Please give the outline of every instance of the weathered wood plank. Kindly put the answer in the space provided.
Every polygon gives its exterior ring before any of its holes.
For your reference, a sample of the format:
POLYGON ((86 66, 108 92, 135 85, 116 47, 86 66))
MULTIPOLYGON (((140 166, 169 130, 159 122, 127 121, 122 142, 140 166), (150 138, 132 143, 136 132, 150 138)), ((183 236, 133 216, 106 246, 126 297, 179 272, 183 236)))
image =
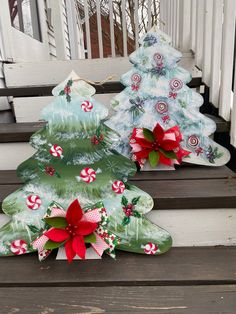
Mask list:
MULTIPOLYGON (((154 200, 154 209, 182 209, 219 208, 236 208, 236 178, 231 178, 227 179, 214 179, 210 180, 208 179, 190 180, 176 180, 162 181, 164 180, 156 181, 151 180, 145 181, 135 181, 136 186, 150 194, 154 200)), ((22 186, 21 184, 9 184, 0 186, 0 205, 4 198, 11 193, 22 186)))
MULTIPOLYGON (((153 181, 166 180, 180 180, 211 179, 224 179, 234 177, 236 177, 236 173, 235 173, 225 166, 219 167, 209 167, 190 165, 187 167, 179 167, 174 171, 152 171, 138 172, 134 177, 129 180, 132 181, 145 181, 149 180, 153 181)), ((17 176, 15 170, 2 170, 0 173, 0 185, 11 184, 21 184, 22 182, 17 176)))
MULTIPOLYGON (((114 75, 112 81, 118 81, 121 75, 130 70, 133 66, 127 57, 119 57, 115 58, 104 58, 100 59, 60 61, 38 62, 28 62, 12 64, 4 64, 4 71, 7 88, 8 87, 37 86, 42 85, 48 85, 52 84, 55 85, 64 80, 69 74, 73 70, 82 78, 94 81, 100 81, 109 76, 114 75), (97 71, 94 71, 95 67, 97 71)), ((191 72, 193 78, 201 78, 202 73, 195 66, 195 58, 189 53, 184 53, 179 65, 191 72)))
POLYGON ((214 285, 212 286, 160 287, 151 286, 125 287, 120 286, 114 287, 68 287, 28 288, 0 288, 1 300, 1 313, 5 314, 21 312, 25 314, 31 314, 33 307, 35 313, 68 313, 72 314, 99 313, 127 313, 134 314, 139 313, 143 314, 164 313, 173 313, 177 314, 192 313, 216 314, 225 313, 235 313, 236 303, 236 285, 214 285))
MULTIPOLYGON (((44 126, 45 123, 41 122, 22 122, 20 123, 8 123, 0 124, 0 143, 15 142, 25 142, 29 141, 30 136, 44 126)), ((230 124, 226 122, 222 121, 223 120, 219 118, 215 118, 217 119, 214 119, 217 125, 217 132, 225 132, 229 131, 229 128, 230 124)), ((23 118, 19 117, 19 121, 23 118)), ((35 113, 33 116, 35 117, 35 113)), ((23 119, 24 121, 24 116, 23 119)))
POLYGON ((232 178, 233 179, 196 180, 192 180, 190 185, 189 180, 171 180, 167 182, 159 181, 154 182, 152 181, 139 181, 135 182, 135 185, 147 192, 153 197, 155 209, 186 209, 193 208, 191 209, 208 208, 236 208, 236 179, 232 178))
POLYGON ((47 123, 44 122, 39 122, 35 123, 5 123, 0 125, 0 143, 17 142, 25 142, 29 141, 30 136, 41 128, 47 123))
POLYGON ((0 276, 1 278, 0 287, 25 287, 29 286, 34 287, 47 287, 51 286, 64 287, 78 286, 76 287, 95 286, 152 286, 175 285, 226 284, 236 284, 236 247, 224 247, 208 248, 173 248, 168 253, 161 256, 149 256, 120 252, 117 255, 117 261, 106 256, 101 260, 74 261, 70 266, 66 261, 56 261, 53 256, 42 263, 39 262, 36 254, 23 256, 0 258, 0 276))
MULTIPOLYGON (((12 96, 16 97, 35 96, 51 96, 52 92, 52 89, 57 85, 48 85, 44 86, 40 85, 40 86, 15 87, 9 88, 0 88, 0 96, 12 96)), ((105 93, 118 93, 122 91, 125 87, 119 82, 108 82, 101 85, 94 85, 92 84, 96 90, 96 93, 100 94, 105 93)), ((190 83, 187 84, 191 88, 195 88, 200 86, 201 84, 201 78, 196 77, 192 79, 190 83)))

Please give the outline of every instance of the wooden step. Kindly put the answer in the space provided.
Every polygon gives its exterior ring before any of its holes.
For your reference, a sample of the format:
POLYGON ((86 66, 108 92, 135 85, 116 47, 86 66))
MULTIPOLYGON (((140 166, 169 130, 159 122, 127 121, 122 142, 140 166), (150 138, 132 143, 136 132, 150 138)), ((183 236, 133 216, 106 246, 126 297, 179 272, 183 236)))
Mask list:
POLYGON ((70 265, 65 261, 56 261, 51 257, 41 263, 37 260, 37 254, 7 258, 0 258, 0 273, 1 313, 32 313, 32 307, 35 313, 129 313, 133 314, 156 313, 194 314, 195 313, 213 314, 225 313, 234 314, 236 306, 236 275, 235 271, 236 259, 236 248, 174 248, 162 256, 151 256, 137 255, 123 252, 117 253, 117 261, 105 256, 101 261, 97 260, 75 261, 70 265))
MULTIPOLYGON (((236 208, 236 174, 224 166, 219 168, 209 167, 187 166, 189 167, 181 167, 174 171, 146 172, 137 173, 135 177, 130 179, 134 184, 151 195, 154 200, 154 209, 160 209, 164 210, 169 209, 192 209, 215 208, 236 208)), ((22 186, 14 171, 0 171, 0 205, 5 197, 22 186)))
MULTIPOLYGON (((0 143, 21 142, 26 142, 30 140, 31 135, 40 129, 45 125, 45 122, 28 122, 26 123, 8 123, 0 124, 0 143)), ((216 132, 227 132, 229 129, 229 123, 225 121, 222 119, 211 116, 210 117, 216 122, 217 128, 216 132)))
POLYGON ((175 286, 179 285, 236 284, 236 275, 235 271, 236 259, 236 247, 228 247, 206 248, 173 248, 167 253, 160 256, 152 256, 140 255, 123 252, 118 252, 116 261, 107 256, 100 260, 74 261, 69 267, 66 261, 59 261, 55 260, 55 254, 40 264, 36 254, 25 255, 14 257, 0 257, 0 276, 1 278, 0 287, 25 287, 80 286, 84 287, 89 286, 135 286, 144 285, 159 286, 168 285, 175 286))

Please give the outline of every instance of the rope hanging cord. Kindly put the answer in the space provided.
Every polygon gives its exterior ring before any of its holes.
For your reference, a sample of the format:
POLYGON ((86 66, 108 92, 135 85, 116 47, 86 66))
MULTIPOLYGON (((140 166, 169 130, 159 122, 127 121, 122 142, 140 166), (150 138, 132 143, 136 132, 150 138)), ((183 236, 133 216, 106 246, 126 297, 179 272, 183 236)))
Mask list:
POLYGON ((110 76, 109 76, 103 80, 102 80, 98 82, 93 81, 82 78, 75 79, 72 81, 76 82, 81 81, 85 81, 86 83, 98 86, 100 86, 110 81, 115 80, 113 79, 118 77, 116 75, 112 75, 110 76))

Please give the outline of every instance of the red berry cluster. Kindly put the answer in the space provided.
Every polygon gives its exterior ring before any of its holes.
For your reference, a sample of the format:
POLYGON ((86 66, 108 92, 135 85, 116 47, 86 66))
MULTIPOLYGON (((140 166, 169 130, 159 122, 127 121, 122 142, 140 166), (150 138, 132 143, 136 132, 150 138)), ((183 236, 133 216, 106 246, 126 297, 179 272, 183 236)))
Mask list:
POLYGON ((53 176, 54 176, 55 172, 55 169, 54 168, 50 166, 46 166, 45 169, 45 171, 48 175, 53 176))
POLYGON ((131 204, 127 204, 129 205, 123 207, 123 211, 126 216, 129 217, 133 215, 133 210, 135 206, 134 205, 130 203, 131 204))

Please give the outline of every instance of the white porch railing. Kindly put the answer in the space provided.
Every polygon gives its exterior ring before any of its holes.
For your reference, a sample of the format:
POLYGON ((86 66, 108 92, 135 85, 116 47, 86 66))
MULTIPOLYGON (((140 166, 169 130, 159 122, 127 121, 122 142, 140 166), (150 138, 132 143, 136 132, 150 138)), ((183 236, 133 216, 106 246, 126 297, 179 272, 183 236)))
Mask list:
POLYGON ((94 52, 92 46, 95 40, 93 36, 91 36, 94 31, 94 24, 98 30, 95 38, 97 37, 99 52, 99 58, 108 57, 127 57, 130 51, 131 51, 138 47, 138 41, 141 34, 143 34, 151 28, 154 23, 156 23, 159 15, 159 0, 148 0, 144 1, 136 0, 129 1, 125 0, 114 1, 110 0, 77 0, 78 10, 83 18, 82 21, 85 26, 85 43, 87 55, 86 55, 88 59, 93 58, 93 54, 94 52), (108 55, 104 53, 104 47, 110 45, 110 54, 108 55), (119 44, 117 47, 117 37, 119 37, 119 44), (107 42, 107 38, 109 38, 110 43, 107 42), (91 19, 93 24, 91 26, 91 19), (130 47, 128 50, 128 43, 130 47))
POLYGON ((236 148, 236 67, 234 64, 236 60, 235 55, 235 30, 236 4, 236 0, 160 0, 160 18, 166 24, 161 24, 161 28, 172 37, 173 42, 176 48, 184 52, 192 50, 195 55, 195 60, 196 64, 202 72, 202 77, 203 81, 210 89, 210 102, 217 108, 219 108, 219 115, 226 120, 231 122, 231 144, 236 148))

